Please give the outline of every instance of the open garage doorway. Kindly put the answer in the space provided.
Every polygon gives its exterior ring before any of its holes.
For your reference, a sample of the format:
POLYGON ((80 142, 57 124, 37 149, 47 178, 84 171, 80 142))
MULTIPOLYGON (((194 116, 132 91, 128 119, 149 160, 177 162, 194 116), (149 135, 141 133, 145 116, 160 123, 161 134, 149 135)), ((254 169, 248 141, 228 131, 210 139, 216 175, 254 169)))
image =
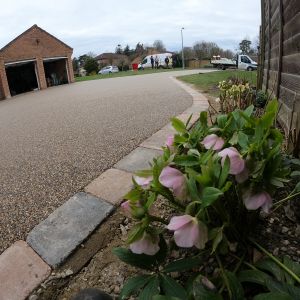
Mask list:
POLYGON ((35 63, 36 62, 32 61, 30 62, 18 63, 14 64, 10 64, 6 66, 6 73, 10 91, 11 96, 31 91, 36 90, 39 88, 35 69, 35 63))
POLYGON ((44 67, 47 85, 48 87, 53 86, 55 86, 69 83, 68 74, 66 63, 66 58, 51 58, 49 59, 44 59, 44 67))

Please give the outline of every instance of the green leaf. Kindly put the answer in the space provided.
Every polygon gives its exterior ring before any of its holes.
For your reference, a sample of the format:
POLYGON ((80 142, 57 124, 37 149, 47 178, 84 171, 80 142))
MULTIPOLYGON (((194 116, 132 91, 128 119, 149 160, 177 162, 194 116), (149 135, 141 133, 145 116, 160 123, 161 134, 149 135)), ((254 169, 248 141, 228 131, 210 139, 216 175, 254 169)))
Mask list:
POLYGON ((143 290, 140 294, 138 298, 140 300, 152 300, 154 296, 159 294, 159 280, 157 276, 153 277, 152 277, 143 290))
POLYGON ((124 299, 128 297, 139 290, 140 289, 144 287, 146 283, 150 280, 151 276, 152 275, 142 275, 131 278, 129 278, 124 285, 119 296, 120 299, 124 299))
POLYGON ((199 121, 200 119, 200 124, 201 124, 203 128, 207 128, 207 112, 205 111, 203 111, 200 113, 200 117, 199 121))
POLYGON ((228 156, 226 156, 219 179, 218 186, 220 188, 222 188, 226 181, 227 180, 230 168, 230 160, 228 156))
POLYGON ((225 273, 228 279, 229 285, 231 291, 232 297, 231 299, 234 300, 243 300, 244 298, 244 292, 243 288, 241 284, 238 280, 235 274, 231 272, 227 271, 225 271, 225 273))
MULTIPOLYGON (((284 256, 283 261, 284 265, 289 268, 289 269, 299 277, 300 277, 300 264, 296 263, 286 256, 284 256)), ((290 284, 294 284, 295 280, 286 272, 285 273, 285 278, 287 283, 290 284)))
POLYGON ((300 292, 300 288, 296 287, 292 285, 286 284, 282 282, 276 281, 272 279, 270 279, 266 281, 267 287, 271 292, 286 294, 290 295, 292 299, 299 299, 300 292))
POLYGON ((218 115, 217 118, 217 123, 219 127, 223 129, 225 127, 227 120, 227 115, 223 114, 225 115, 218 115))
POLYGON ((178 297, 181 299, 186 299, 188 298, 187 294, 185 290, 179 283, 169 276, 167 275, 161 275, 161 287, 165 295, 170 296, 178 297))
POLYGON ((185 124, 186 129, 187 128, 193 115, 194 114, 191 114, 185 124))
POLYGON ((145 170, 140 170, 135 172, 135 176, 136 175, 140 177, 149 177, 153 175, 153 170, 149 169, 145 170))
POLYGON ((199 165, 199 159, 197 157, 189 155, 179 155, 181 156, 177 156, 174 158, 174 162, 178 165, 183 166, 194 166, 199 165))
POLYGON ((133 189, 127 193, 123 198, 127 200, 137 201, 141 199, 142 193, 142 191, 138 189, 133 189))
POLYGON ((155 256, 151 256, 143 254, 136 254, 132 253, 129 249, 123 248, 114 248, 112 251, 114 255, 115 255, 122 261, 133 266, 143 269, 152 270, 154 264, 155 266, 156 264, 156 260, 155 256))
POLYGON ((140 239, 143 235, 145 230, 144 225, 143 227, 141 223, 137 223, 139 224, 134 225, 129 232, 127 240, 127 243, 130 244, 140 239))
POLYGON ((232 145, 236 145, 238 142, 238 132, 234 132, 230 140, 229 141, 230 144, 232 145))
POLYGON ((244 133, 240 131, 238 134, 238 144, 244 149, 248 147, 248 135, 247 135, 244 133))
POLYGON ((191 177, 187 180, 187 185, 189 193, 190 196, 192 201, 200 201, 199 192, 197 188, 197 184, 196 183, 195 178, 191 177))
POLYGON ((211 254, 215 252, 218 246, 222 240, 223 238, 223 227, 219 227, 221 228, 218 228, 217 233, 213 241, 212 250, 211 254))
POLYGON ((296 158, 292 159, 291 158, 291 162, 292 164, 300 166, 300 159, 294 159, 296 158))
POLYGON ((203 263, 203 258, 201 257, 191 257, 189 258, 185 258, 174 261, 170 263, 164 267, 163 272, 169 273, 172 272, 184 271, 192 269, 196 267, 200 264, 203 263))
POLYGON ((294 300, 296 299, 292 299, 288 294, 276 293, 270 292, 272 293, 266 293, 258 295, 253 298, 253 300, 294 300))
POLYGON ((293 192, 293 194, 296 193, 300 192, 300 182, 298 182, 293 190, 292 194, 293 192))
POLYGON ((183 300, 181 299, 176 297, 161 295, 156 295, 151 299, 156 300, 183 300))
POLYGON ((284 186, 283 182, 274 177, 272 179, 271 177, 270 183, 275 186, 280 188, 284 187, 284 186))
POLYGON ((186 133, 187 131, 185 125, 182 121, 177 118, 172 118, 171 120, 173 128, 178 132, 182 133, 186 133))
POLYGON ((244 114, 248 117, 252 117, 251 116, 253 113, 254 109, 254 105, 251 105, 244 110, 244 114))
POLYGON ((245 270, 240 272, 239 271, 238 278, 240 282, 250 282, 266 286, 266 281, 271 278, 269 275, 259 270, 245 270))
POLYGON ((270 258, 266 258, 264 259, 259 261, 255 266, 260 269, 267 271, 273 275, 277 280, 282 281, 284 280, 284 273, 281 267, 272 260, 270 258))
POLYGON ((209 206, 220 197, 223 193, 222 191, 216 188, 212 187, 207 187, 205 188, 204 188, 201 199, 202 201, 202 205, 203 207, 207 207, 209 206))
POLYGON ((294 171, 292 172, 291 172, 290 176, 293 177, 295 177, 300 176, 300 171, 294 171))
POLYGON ((207 288, 203 286, 202 282, 199 280, 202 280, 198 277, 193 283, 193 295, 195 299, 196 300, 206 300, 204 299, 211 300, 221 300, 223 299, 221 295, 219 295, 217 291, 208 290, 207 288))

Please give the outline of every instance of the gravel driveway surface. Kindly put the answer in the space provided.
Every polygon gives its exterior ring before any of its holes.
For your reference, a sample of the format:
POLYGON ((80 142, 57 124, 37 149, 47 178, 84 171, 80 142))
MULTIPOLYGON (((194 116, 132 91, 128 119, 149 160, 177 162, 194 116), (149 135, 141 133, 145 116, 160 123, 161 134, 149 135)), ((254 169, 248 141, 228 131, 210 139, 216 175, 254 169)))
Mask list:
POLYGON ((81 82, 17 96, 9 100, 0 101, 0 217, 0 253, 18 239, 23 239, 30 230, 71 196, 136 147, 144 140, 167 123, 172 116, 180 113, 193 103, 191 97, 168 77, 193 73, 198 71, 175 71, 164 73, 81 82))

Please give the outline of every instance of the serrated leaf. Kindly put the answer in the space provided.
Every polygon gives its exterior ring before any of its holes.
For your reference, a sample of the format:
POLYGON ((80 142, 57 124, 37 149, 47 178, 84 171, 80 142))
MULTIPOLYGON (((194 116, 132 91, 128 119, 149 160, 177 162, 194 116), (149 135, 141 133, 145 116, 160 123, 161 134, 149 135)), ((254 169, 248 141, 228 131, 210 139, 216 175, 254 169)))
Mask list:
POLYGON ((231 292, 232 298, 230 299, 235 300, 243 300, 244 298, 244 291, 242 286, 238 280, 235 274, 231 272, 227 271, 225 271, 226 276, 228 280, 229 285, 231 292))
POLYGON ((159 281, 158 277, 154 276, 156 277, 151 278, 143 290, 140 294, 138 298, 140 300, 152 300, 154 296, 159 294, 159 281))
POLYGON ((225 127, 227 120, 227 115, 218 115, 217 118, 217 123, 219 127, 223 129, 225 127))
POLYGON ((136 254, 132 253, 129 249, 123 248, 114 248, 112 251, 114 255, 115 255, 122 261, 133 266, 143 269, 152 270, 154 264, 155 265, 156 265, 156 261, 155 256, 150 256, 143 254, 136 254))
POLYGON ((131 228, 131 229, 128 234, 127 243, 130 244, 138 240, 143 236, 145 229, 140 223, 135 225, 131 228))
POLYGON ((239 272, 238 277, 238 278, 240 282, 250 282, 266 286, 266 283, 267 279, 271 278, 269 275, 259 270, 246 270, 239 272))
POLYGON ((160 276, 161 282, 161 287, 165 295, 169 296, 178 297, 181 299, 187 299, 187 294, 184 288, 175 280, 169 276, 164 274, 160 276))
POLYGON ((230 144, 232 145, 236 145, 238 142, 238 132, 234 132, 234 133, 229 141, 230 144))
POLYGON ((300 192, 300 182, 298 182, 295 187, 292 193, 296 193, 300 192))
POLYGON ((292 285, 286 284, 282 282, 276 281, 272 279, 270 279, 266 281, 267 287, 271 292, 286 294, 290 295, 292 299, 299 299, 300 292, 300 288, 296 287, 292 285))
MULTIPOLYGON (((300 264, 296 263, 286 256, 284 256, 283 261, 284 265, 287 267, 295 274, 299 277, 300 277, 300 264)), ((285 273, 285 278, 287 283, 290 284, 294 284, 295 280, 286 272, 285 273)))
POLYGON ((248 147, 248 136, 244 133, 240 131, 238 134, 238 143, 241 147, 245 149, 246 148, 248 147))
POLYGON ((190 258, 185 258, 174 261, 170 263, 164 267, 163 272, 169 273, 172 272, 184 271, 189 270, 196 267, 200 264, 203 263, 203 258, 201 257, 192 257, 190 258))
POLYGON ((186 133, 187 131, 185 125, 182 121, 177 118, 172 118, 171 121, 173 128, 178 132, 182 133, 186 133))
POLYGON ((146 283, 150 280, 151 276, 152 275, 141 275, 131 278, 129 278, 124 285, 119 296, 119 299, 123 300, 139 290, 140 289, 144 287, 146 283))
POLYGON ((190 196, 192 201, 200 201, 199 192, 197 188, 197 185, 195 179, 192 177, 190 177, 187 181, 187 185, 189 193, 190 196))
POLYGON ((174 161, 177 165, 182 166, 186 166, 186 167, 199 165, 199 159, 197 157, 189 155, 181 155, 179 156, 175 156, 174 161))
POLYGON ((266 293, 258 295, 253 298, 253 300, 294 300, 296 299, 292 299, 288 294, 276 293, 272 293, 272 292, 270 293, 266 293))
POLYGON ((201 199, 203 208, 204 207, 208 207, 209 206, 220 197, 223 193, 222 191, 216 188, 212 187, 207 187, 205 188, 204 188, 201 199))
POLYGON ((300 176, 300 171, 294 171, 292 172, 291 172, 290 176, 293 177, 295 177, 300 176))
POLYGON ((252 114, 254 110, 254 105, 251 105, 244 110, 244 114, 249 117, 251 117, 252 114))
POLYGON ((300 166, 300 159, 294 159, 296 158, 292 159, 291 158, 291 162, 292 164, 300 166))
POLYGON ((264 258, 266 259, 261 260, 257 263, 254 265, 258 268, 267 271, 274 276, 277 280, 282 281, 284 280, 284 273, 281 267, 277 265, 274 261, 269 258, 264 258))

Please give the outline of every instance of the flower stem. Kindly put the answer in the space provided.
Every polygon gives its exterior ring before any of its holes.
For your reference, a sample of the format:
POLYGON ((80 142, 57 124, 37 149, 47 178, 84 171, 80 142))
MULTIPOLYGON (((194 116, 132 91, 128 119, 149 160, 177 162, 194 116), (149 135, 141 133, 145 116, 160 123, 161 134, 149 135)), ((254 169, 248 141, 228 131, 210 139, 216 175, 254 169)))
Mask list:
MULTIPOLYGON (((220 259, 218 255, 216 253, 216 258, 220 268, 224 281, 225 284, 228 290, 229 295, 229 299, 232 299, 232 294, 229 283, 228 279, 225 273, 224 268, 220 259)), ((219 292, 220 294, 223 290, 223 286, 219 292)))
POLYGON ((296 196, 300 195, 300 192, 296 192, 298 193, 292 194, 281 200, 275 203, 276 207, 274 208, 272 212, 276 211, 279 208, 283 205, 283 203, 291 199, 296 196))
POLYGON ((285 271, 296 281, 299 283, 300 283, 300 278, 291 270, 281 262, 274 256, 264 248, 255 241, 253 239, 249 238, 250 242, 251 242, 260 250, 270 258, 285 271))

